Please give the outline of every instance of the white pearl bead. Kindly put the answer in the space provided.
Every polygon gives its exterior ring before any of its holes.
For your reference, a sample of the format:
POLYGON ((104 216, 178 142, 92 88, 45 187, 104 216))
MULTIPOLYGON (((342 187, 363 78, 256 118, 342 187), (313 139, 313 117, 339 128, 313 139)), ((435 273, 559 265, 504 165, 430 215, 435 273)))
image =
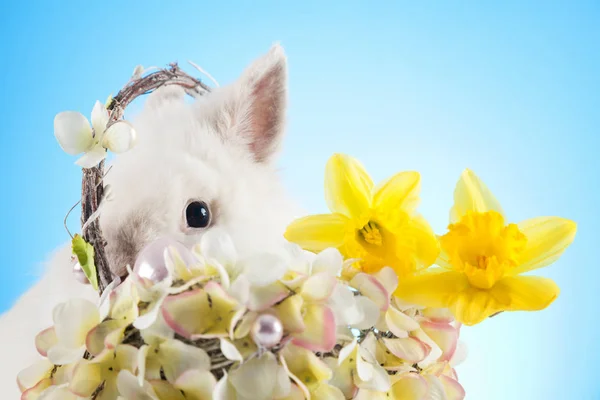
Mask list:
POLYGON ((185 263, 189 265, 194 262, 195 258, 189 249, 181 243, 172 239, 164 237, 150 243, 140 251, 133 268, 133 272, 140 277, 156 283, 163 281, 168 276, 168 272, 164 258, 165 250, 169 247, 174 247, 177 251, 185 263))
POLYGON ((90 283, 84 272, 81 267, 80 263, 76 261, 74 265, 73 266, 73 274, 77 281, 81 282, 83 284, 88 284, 90 283))
POLYGON ((257 318, 252 327, 251 334, 254 341, 260 347, 267 348, 271 348, 279 344, 283 336, 283 327, 281 321, 276 317, 270 314, 262 314, 257 318))

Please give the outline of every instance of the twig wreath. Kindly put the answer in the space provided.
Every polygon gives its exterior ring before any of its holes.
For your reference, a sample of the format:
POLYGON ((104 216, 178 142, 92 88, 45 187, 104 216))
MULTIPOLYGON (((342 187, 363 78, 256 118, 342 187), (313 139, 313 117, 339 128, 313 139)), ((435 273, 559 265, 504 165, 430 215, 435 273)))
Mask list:
POLYGON ((417 172, 400 172, 376 186, 358 159, 335 153, 326 164, 325 195, 331 213, 304 217, 291 223, 284 235, 288 242, 279 254, 260 254, 240 259, 230 237, 217 229, 209 230, 192 250, 166 237, 146 246, 125 277, 113 277, 105 252, 105 242, 98 221, 103 199, 110 198, 110 190, 103 185, 105 152, 123 152, 135 145, 136 130, 122 119, 126 107, 137 97, 165 85, 181 85, 193 96, 206 95, 211 89, 173 64, 145 76, 139 67, 128 84, 104 105, 97 101, 90 124, 83 115, 73 112, 59 113, 55 120, 55 135, 63 150, 74 155, 85 153, 76 163, 83 167, 82 190, 82 234, 73 236, 73 251, 82 273, 101 295, 98 304, 76 298, 60 304, 53 311, 53 325, 36 336, 36 346, 43 359, 18 374, 23 399, 64 400, 74 399, 231 400, 308 399, 397 399, 408 400, 463 399, 465 395, 454 368, 466 358, 466 348, 458 338, 462 325, 475 325, 500 312, 544 310, 557 298, 559 289, 552 280, 522 274, 554 263, 575 238, 576 223, 559 217, 541 217, 510 224, 495 196, 473 172, 465 169, 457 184, 447 232, 438 236, 418 211, 420 176, 417 172))

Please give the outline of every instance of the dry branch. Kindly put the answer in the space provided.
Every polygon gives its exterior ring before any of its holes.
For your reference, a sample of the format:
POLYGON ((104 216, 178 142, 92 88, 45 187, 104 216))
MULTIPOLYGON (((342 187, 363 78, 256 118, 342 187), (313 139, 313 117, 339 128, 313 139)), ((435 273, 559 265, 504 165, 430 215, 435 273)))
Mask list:
MULTIPOLYGON (((122 118, 126 107, 139 96, 148 94, 162 86, 171 85, 179 85, 186 89, 187 93, 193 96, 206 94, 211 89, 199 80, 182 71, 176 63, 171 63, 168 69, 161 69, 138 79, 131 80, 111 101, 107 108, 110 114, 110 124, 116 122, 122 118)), ((104 193, 104 186, 102 181, 104 174, 104 160, 99 165, 89 169, 83 169, 81 210, 81 221, 82 227, 98 209, 104 193)), ((84 239, 94 247, 95 253, 94 259, 97 271, 99 291, 101 295, 113 278, 105 250, 106 243, 98 219, 88 225, 82 233, 84 239)))

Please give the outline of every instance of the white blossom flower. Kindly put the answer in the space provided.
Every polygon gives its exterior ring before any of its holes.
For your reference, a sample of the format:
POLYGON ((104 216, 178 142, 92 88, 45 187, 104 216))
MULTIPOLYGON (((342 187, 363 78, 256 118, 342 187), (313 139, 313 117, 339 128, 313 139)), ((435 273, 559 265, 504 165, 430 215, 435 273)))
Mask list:
POLYGON ((118 121, 109 125, 109 112, 103 104, 97 101, 92 111, 91 120, 91 125, 85 116, 78 112, 67 111, 57 114, 54 120, 54 134, 62 149, 69 154, 76 155, 84 153, 75 163, 84 168, 92 168, 105 159, 107 149, 115 153, 122 153, 133 147, 136 141, 136 133, 133 127, 126 121, 118 121))
POLYGON ((283 366, 279 364, 275 355, 269 352, 266 352, 261 355, 253 358, 226 373, 216 385, 213 392, 213 396, 214 400, 260 400, 287 399, 292 389, 292 385, 287 372, 283 366))

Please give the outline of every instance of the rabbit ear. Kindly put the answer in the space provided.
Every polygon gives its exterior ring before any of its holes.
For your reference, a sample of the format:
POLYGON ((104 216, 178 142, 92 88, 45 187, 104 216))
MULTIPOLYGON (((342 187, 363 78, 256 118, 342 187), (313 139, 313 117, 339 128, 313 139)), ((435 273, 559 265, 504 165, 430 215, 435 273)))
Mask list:
POLYGON ((235 83, 224 90, 222 102, 217 113, 213 115, 219 134, 231 141, 239 142, 247 147, 255 160, 259 162, 268 162, 277 152, 283 135, 287 100, 287 61, 283 48, 277 44, 271 48, 269 52, 252 63, 235 83))

